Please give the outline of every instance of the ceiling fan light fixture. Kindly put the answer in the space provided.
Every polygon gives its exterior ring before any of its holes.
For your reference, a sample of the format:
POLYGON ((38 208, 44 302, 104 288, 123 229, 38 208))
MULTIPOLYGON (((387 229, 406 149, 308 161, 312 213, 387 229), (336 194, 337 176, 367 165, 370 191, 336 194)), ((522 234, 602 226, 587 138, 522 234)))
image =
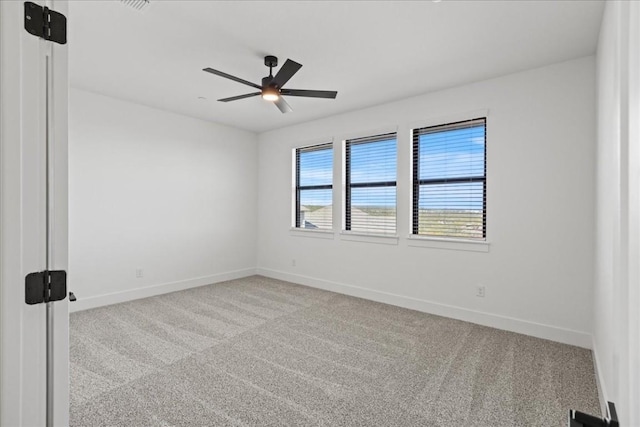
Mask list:
POLYGON ((278 100, 280 96, 279 92, 276 88, 272 87, 267 87, 262 90, 262 97, 264 100, 271 101, 276 101, 278 100))

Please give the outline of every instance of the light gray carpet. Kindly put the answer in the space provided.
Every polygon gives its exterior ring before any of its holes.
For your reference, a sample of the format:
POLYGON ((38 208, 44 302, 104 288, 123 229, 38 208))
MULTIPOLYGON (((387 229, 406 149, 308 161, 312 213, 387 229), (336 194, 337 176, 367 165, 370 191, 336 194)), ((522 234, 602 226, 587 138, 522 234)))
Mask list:
POLYGON ((267 426, 272 425, 317 426, 565 426, 569 407, 598 415, 599 411, 591 354, 588 350, 257 276, 71 314, 71 426, 267 426))

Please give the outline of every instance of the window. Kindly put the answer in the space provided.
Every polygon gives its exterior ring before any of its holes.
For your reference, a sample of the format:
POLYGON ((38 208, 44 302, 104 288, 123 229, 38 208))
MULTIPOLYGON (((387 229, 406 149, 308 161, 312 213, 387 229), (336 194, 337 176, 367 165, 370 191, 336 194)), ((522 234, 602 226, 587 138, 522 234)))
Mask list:
POLYGON ((332 143, 295 149, 295 178, 296 182, 295 191, 295 227, 307 229, 332 229, 332 192, 333 170, 333 150, 332 143))
POLYGON ((345 147, 346 185, 346 207, 345 230, 353 231, 392 234, 396 233, 396 179, 397 161, 396 134, 392 133, 370 137, 348 140, 345 147))
POLYGON ((460 122, 417 129, 413 129, 413 222, 412 234, 439 237, 484 240, 486 236, 486 118, 478 118, 460 122))

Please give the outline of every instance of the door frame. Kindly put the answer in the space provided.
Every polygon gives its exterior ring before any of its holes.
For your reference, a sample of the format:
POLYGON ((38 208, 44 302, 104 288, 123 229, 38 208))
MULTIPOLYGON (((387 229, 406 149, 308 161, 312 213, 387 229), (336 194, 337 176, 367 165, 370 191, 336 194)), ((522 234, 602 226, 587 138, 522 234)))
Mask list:
MULTIPOLYGON (((26 274, 47 269, 67 270, 68 260, 67 103, 68 93, 67 47, 43 40, 26 32, 24 28, 24 2, 2 1, 0 5, 0 425, 14 426, 31 425, 69 425, 68 300, 45 304, 29 305, 25 303, 24 281, 26 274), (53 378, 47 391, 47 310, 53 334, 51 363, 53 378), (47 405, 51 410, 47 418, 47 405)), ((67 15, 68 4, 66 0, 38 0, 34 2, 67 15)))

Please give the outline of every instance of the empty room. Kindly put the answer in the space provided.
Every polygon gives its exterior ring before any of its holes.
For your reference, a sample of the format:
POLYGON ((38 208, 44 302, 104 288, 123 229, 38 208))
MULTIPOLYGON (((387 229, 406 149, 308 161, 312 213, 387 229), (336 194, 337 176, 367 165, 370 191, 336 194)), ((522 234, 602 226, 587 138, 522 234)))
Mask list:
POLYGON ((640 1, 178 1, 130 0, 84 1, 0 1, 0 382, 0 426, 640 426, 640 1))

